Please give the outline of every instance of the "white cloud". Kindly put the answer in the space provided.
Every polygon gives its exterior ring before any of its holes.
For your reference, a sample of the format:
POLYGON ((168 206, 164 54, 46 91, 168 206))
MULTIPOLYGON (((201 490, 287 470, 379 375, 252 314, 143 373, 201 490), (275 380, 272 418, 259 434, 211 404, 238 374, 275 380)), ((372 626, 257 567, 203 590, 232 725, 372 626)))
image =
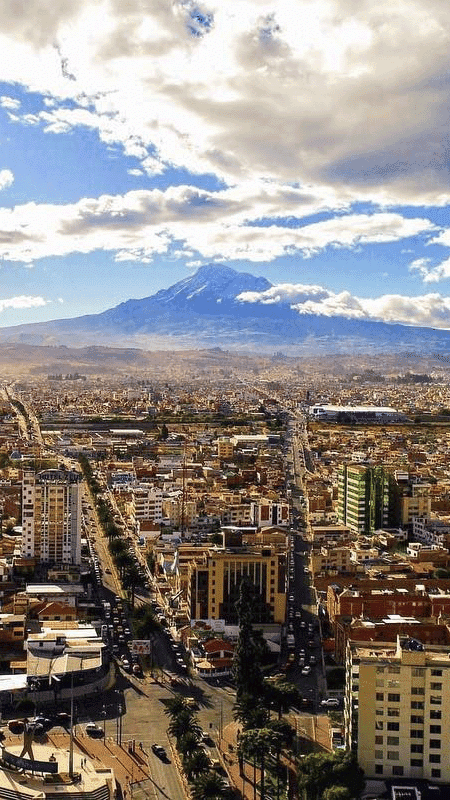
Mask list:
POLYGON ((410 271, 417 271, 425 284, 430 283, 436 283, 450 278, 450 258, 447 259, 430 269, 431 259, 427 258, 413 260, 409 267, 410 271))
POLYGON ((22 85, 45 96, 46 110, 37 116, 48 132, 63 134, 81 125, 94 128, 104 142, 119 144, 154 174, 166 164, 201 173, 212 172, 230 183, 262 178, 280 184, 293 181, 319 186, 330 186, 355 198, 392 202, 446 204, 450 199, 447 162, 448 52, 450 41, 450 6, 440 0, 329 0, 239 0, 207 0, 200 4, 179 0, 167 4, 156 0, 78 0, 55 0, 44 7, 40 0, 29 0, 23 13, 18 16, 14 0, 2 0, 0 22, 3 81, 22 85))
POLYGON ((182 185, 161 190, 135 190, 122 195, 104 195, 98 198, 85 198, 74 204, 60 205, 28 203, 13 209, 0 208, 0 260, 29 263, 48 256, 64 256, 74 252, 88 253, 98 250, 115 252, 117 261, 150 261, 155 254, 166 253, 172 246, 177 256, 211 258, 222 260, 246 259, 254 262, 269 261, 281 255, 296 252, 308 256, 328 246, 351 248, 367 243, 391 242, 419 235, 427 236, 436 229, 427 218, 405 218, 396 213, 360 214, 344 215, 301 227, 286 227, 279 224, 264 226, 257 221, 269 209, 294 208, 306 201, 301 192, 292 191, 289 198, 281 193, 266 194, 263 190, 258 198, 254 184, 249 186, 213 192, 182 185))
POLYGON ((47 305, 50 301, 46 300, 40 296, 30 296, 22 295, 9 298, 0 299, 0 312, 10 309, 24 309, 41 307, 47 305))
POLYGON ((11 186, 14 181, 14 176, 12 172, 8 169, 0 170, 0 191, 11 186))
POLYGON ((16 110, 20 108, 20 101, 14 98, 7 96, 0 96, 0 106, 7 109, 12 110, 16 110))
POLYGON ((251 292, 243 293, 239 296, 240 302, 265 303, 286 303, 300 314, 315 314, 331 317, 340 316, 348 318, 374 320, 392 323, 450 329, 450 298, 436 293, 419 296, 405 296, 397 294, 388 294, 375 298, 366 298, 354 296, 348 291, 334 292, 322 286, 298 284, 281 284, 260 292, 251 292))

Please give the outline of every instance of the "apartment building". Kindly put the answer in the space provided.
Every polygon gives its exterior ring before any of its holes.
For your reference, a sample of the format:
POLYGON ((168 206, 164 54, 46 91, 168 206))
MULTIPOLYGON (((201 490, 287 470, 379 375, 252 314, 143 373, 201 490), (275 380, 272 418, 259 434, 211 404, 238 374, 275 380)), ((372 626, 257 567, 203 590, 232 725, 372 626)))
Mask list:
POLYGON ((131 511, 134 521, 139 520, 152 520, 159 523, 163 517, 163 492, 159 489, 151 487, 140 486, 132 489, 132 504, 131 511))
POLYGON ((389 474, 381 467, 375 467, 357 464, 346 463, 339 466, 338 477, 338 517, 340 522, 357 532, 367 534, 372 533, 378 528, 389 526, 389 474))
POLYGON ((244 577, 248 578, 255 588, 257 601, 255 610, 258 622, 272 622, 281 624, 285 621, 286 609, 286 553, 274 547, 249 547, 229 548, 222 550, 209 550, 203 559, 191 564, 188 592, 188 603, 192 619, 222 619, 229 624, 237 624, 238 620, 236 604, 239 598, 240 585, 244 577))
POLYGON ((217 441, 217 445, 218 455, 219 460, 232 460, 234 455, 234 445, 229 437, 219 437, 217 441))
POLYGON ((450 714, 450 646, 423 645, 419 640, 399 635, 396 643, 348 643, 346 665, 345 726, 347 746, 353 749, 367 778, 393 778, 424 779, 439 783, 448 783, 450 779, 450 741, 447 722, 450 714))
POLYGON ((253 524, 260 528, 276 526, 289 526, 290 514, 289 503, 283 500, 273 501, 267 498, 261 498, 259 501, 251 503, 251 511, 253 524))
POLYGON ((34 558, 42 562, 58 564, 81 564, 81 474, 75 471, 52 469, 35 474, 31 471, 24 471, 22 486, 22 556, 26 558, 34 558))

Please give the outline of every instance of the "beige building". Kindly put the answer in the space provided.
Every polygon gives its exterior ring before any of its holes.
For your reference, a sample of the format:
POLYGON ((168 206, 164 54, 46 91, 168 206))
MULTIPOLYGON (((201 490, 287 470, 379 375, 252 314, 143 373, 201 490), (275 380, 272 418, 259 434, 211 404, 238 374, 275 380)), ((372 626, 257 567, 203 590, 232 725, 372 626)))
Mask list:
POLYGON ((188 604, 190 608, 191 619, 223 619, 230 624, 237 624, 237 610, 236 606, 239 596, 240 585, 243 577, 248 577, 256 590, 258 600, 257 621, 264 622, 284 623, 286 614, 286 553, 274 547, 256 546, 218 550, 209 550, 204 556, 191 564, 188 592, 188 604))
POLYGON ((232 460, 234 455, 234 445, 230 438, 226 437, 219 437, 217 441, 218 455, 219 460, 232 460))
POLYGON ((22 556, 26 558, 34 558, 42 562, 52 562, 57 565, 62 564, 81 564, 81 474, 75 471, 51 469, 36 474, 32 471, 25 471, 22 484, 22 556))
POLYGON ((350 550, 348 546, 335 546, 322 546, 319 552, 312 551, 310 559, 311 569, 314 575, 321 573, 335 574, 345 572, 354 572, 355 566, 352 560, 350 550))
POLYGON ((347 746, 354 750, 367 778, 394 778, 423 779, 441 783, 450 783, 450 739, 448 735, 448 720, 450 716, 450 647, 441 645, 423 645, 418 641, 402 635, 397 637, 397 643, 349 643, 347 649, 346 676, 345 719, 347 746))

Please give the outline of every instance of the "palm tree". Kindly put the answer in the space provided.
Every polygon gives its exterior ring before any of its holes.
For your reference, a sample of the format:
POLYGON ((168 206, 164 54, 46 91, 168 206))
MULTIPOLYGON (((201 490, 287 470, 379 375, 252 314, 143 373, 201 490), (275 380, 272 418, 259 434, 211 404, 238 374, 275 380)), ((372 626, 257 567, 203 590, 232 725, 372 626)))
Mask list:
POLYGON ((172 719, 168 728, 170 734, 176 738, 179 739, 187 733, 192 733, 196 735, 199 740, 201 733, 201 728, 189 710, 180 712, 177 716, 172 719))
POLYGON ((192 800, 223 800, 226 790, 226 786, 224 781, 220 775, 211 771, 199 776, 193 785, 191 792, 192 800))
POLYGON ((199 738, 197 734, 193 731, 189 731, 178 739, 177 746, 180 753, 184 756, 188 758, 192 756, 195 753, 199 751, 199 738))
MULTIPOLYGON (((189 707, 186 703, 185 697, 177 694, 166 701, 166 708, 164 709, 164 713, 172 718, 172 719, 178 716, 178 714, 184 711, 190 711, 189 707)), ((193 712, 191 716, 194 716, 193 712)))
POLYGON ((203 749, 198 749, 191 754, 192 755, 186 757, 183 762, 183 768, 188 780, 198 777, 209 770, 209 759, 203 749))
POLYGON ((300 698, 300 694, 297 687, 292 683, 281 681, 276 682, 267 680, 264 683, 264 692, 267 704, 269 708, 273 708, 278 713, 278 719, 281 719, 283 713, 287 713, 292 705, 298 704, 300 698))
POLYGON ((261 776, 260 796, 261 800, 265 800, 265 778, 266 758, 270 753, 271 749, 278 747, 280 739, 280 734, 268 728, 260 728, 262 729, 247 730, 242 733, 239 740, 239 751, 241 756, 249 755, 253 760, 254 770, 254 791, 256 796, 256 764, 258 763, 260 768, 261 776))
POLYGON ((269 713, 265 705, 255 702, 255 696, 246 692, 238 696, 233 707, 233 715, 235 720, 239 721, 242 725, 244 730, 264 727, 269 718, 269 713))
POLYGON ((141 578, 137 568, 133 563, 126 571, 123 578, 123 582, 124 588, 130 589, 131 595, 130 599, 131 609, 134 609, 135 589, 136 585, 140 582, 141 578))

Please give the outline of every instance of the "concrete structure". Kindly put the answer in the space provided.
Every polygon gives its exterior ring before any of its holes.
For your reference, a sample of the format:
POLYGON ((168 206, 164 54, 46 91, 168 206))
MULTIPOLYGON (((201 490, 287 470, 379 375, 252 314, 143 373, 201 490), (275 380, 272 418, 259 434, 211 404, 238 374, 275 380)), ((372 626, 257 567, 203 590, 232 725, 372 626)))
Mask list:
POLYGON ((378 643, 348 643, 346 667, 345 724, 347 746, 354 750, 367 778, 393 778, 424 779, 439 783, 450 783, 450 741, 447 723, 450 713, 450 647, 426 645, 415 639, 399 635, 396 644, 378 643))
POLYGON ((353 406, 324 404, 309 407, 309 415, 314 419, 324 421, 333 421, 345 424, 348 422, 364 422, 372 424, 377 423, 398 422, 406 419, 405 415, 396 409, 391 407, 363 406, 353 406))
POLYGON ((340 521, 356 532, 370 534, 378 528, 389 526, 389 474, 381 467, 376 467, 345 463, 340 466, 338 474, 338 516, 340 521))
POLYGON ((132 494, 132 516, 134 520, 152 520, 159 523, 163 517, 163 492, 159 489, 151 487, 140 486, 133 489, 132 494))
POLYGON ((215 551, 211 549, 200 558, 190 565, 190 577, 188 591, 188 604, 190 608, 191 619, 222 619, 231 624, 237 624, 237 604, 242 577, 247 577, 255 588, 257 597, 256 622, 267 622, 284 623, 286 612, 286 554, 273 547, 262 547, 245 547, 224 549, 215 551))
POLYGON ((43 471, 37 474, 25 470, 22 483, 22 555, 26 558, 34 558, 41 562, 60 564, 81 564, 81 473, 62 469, 43 471))

